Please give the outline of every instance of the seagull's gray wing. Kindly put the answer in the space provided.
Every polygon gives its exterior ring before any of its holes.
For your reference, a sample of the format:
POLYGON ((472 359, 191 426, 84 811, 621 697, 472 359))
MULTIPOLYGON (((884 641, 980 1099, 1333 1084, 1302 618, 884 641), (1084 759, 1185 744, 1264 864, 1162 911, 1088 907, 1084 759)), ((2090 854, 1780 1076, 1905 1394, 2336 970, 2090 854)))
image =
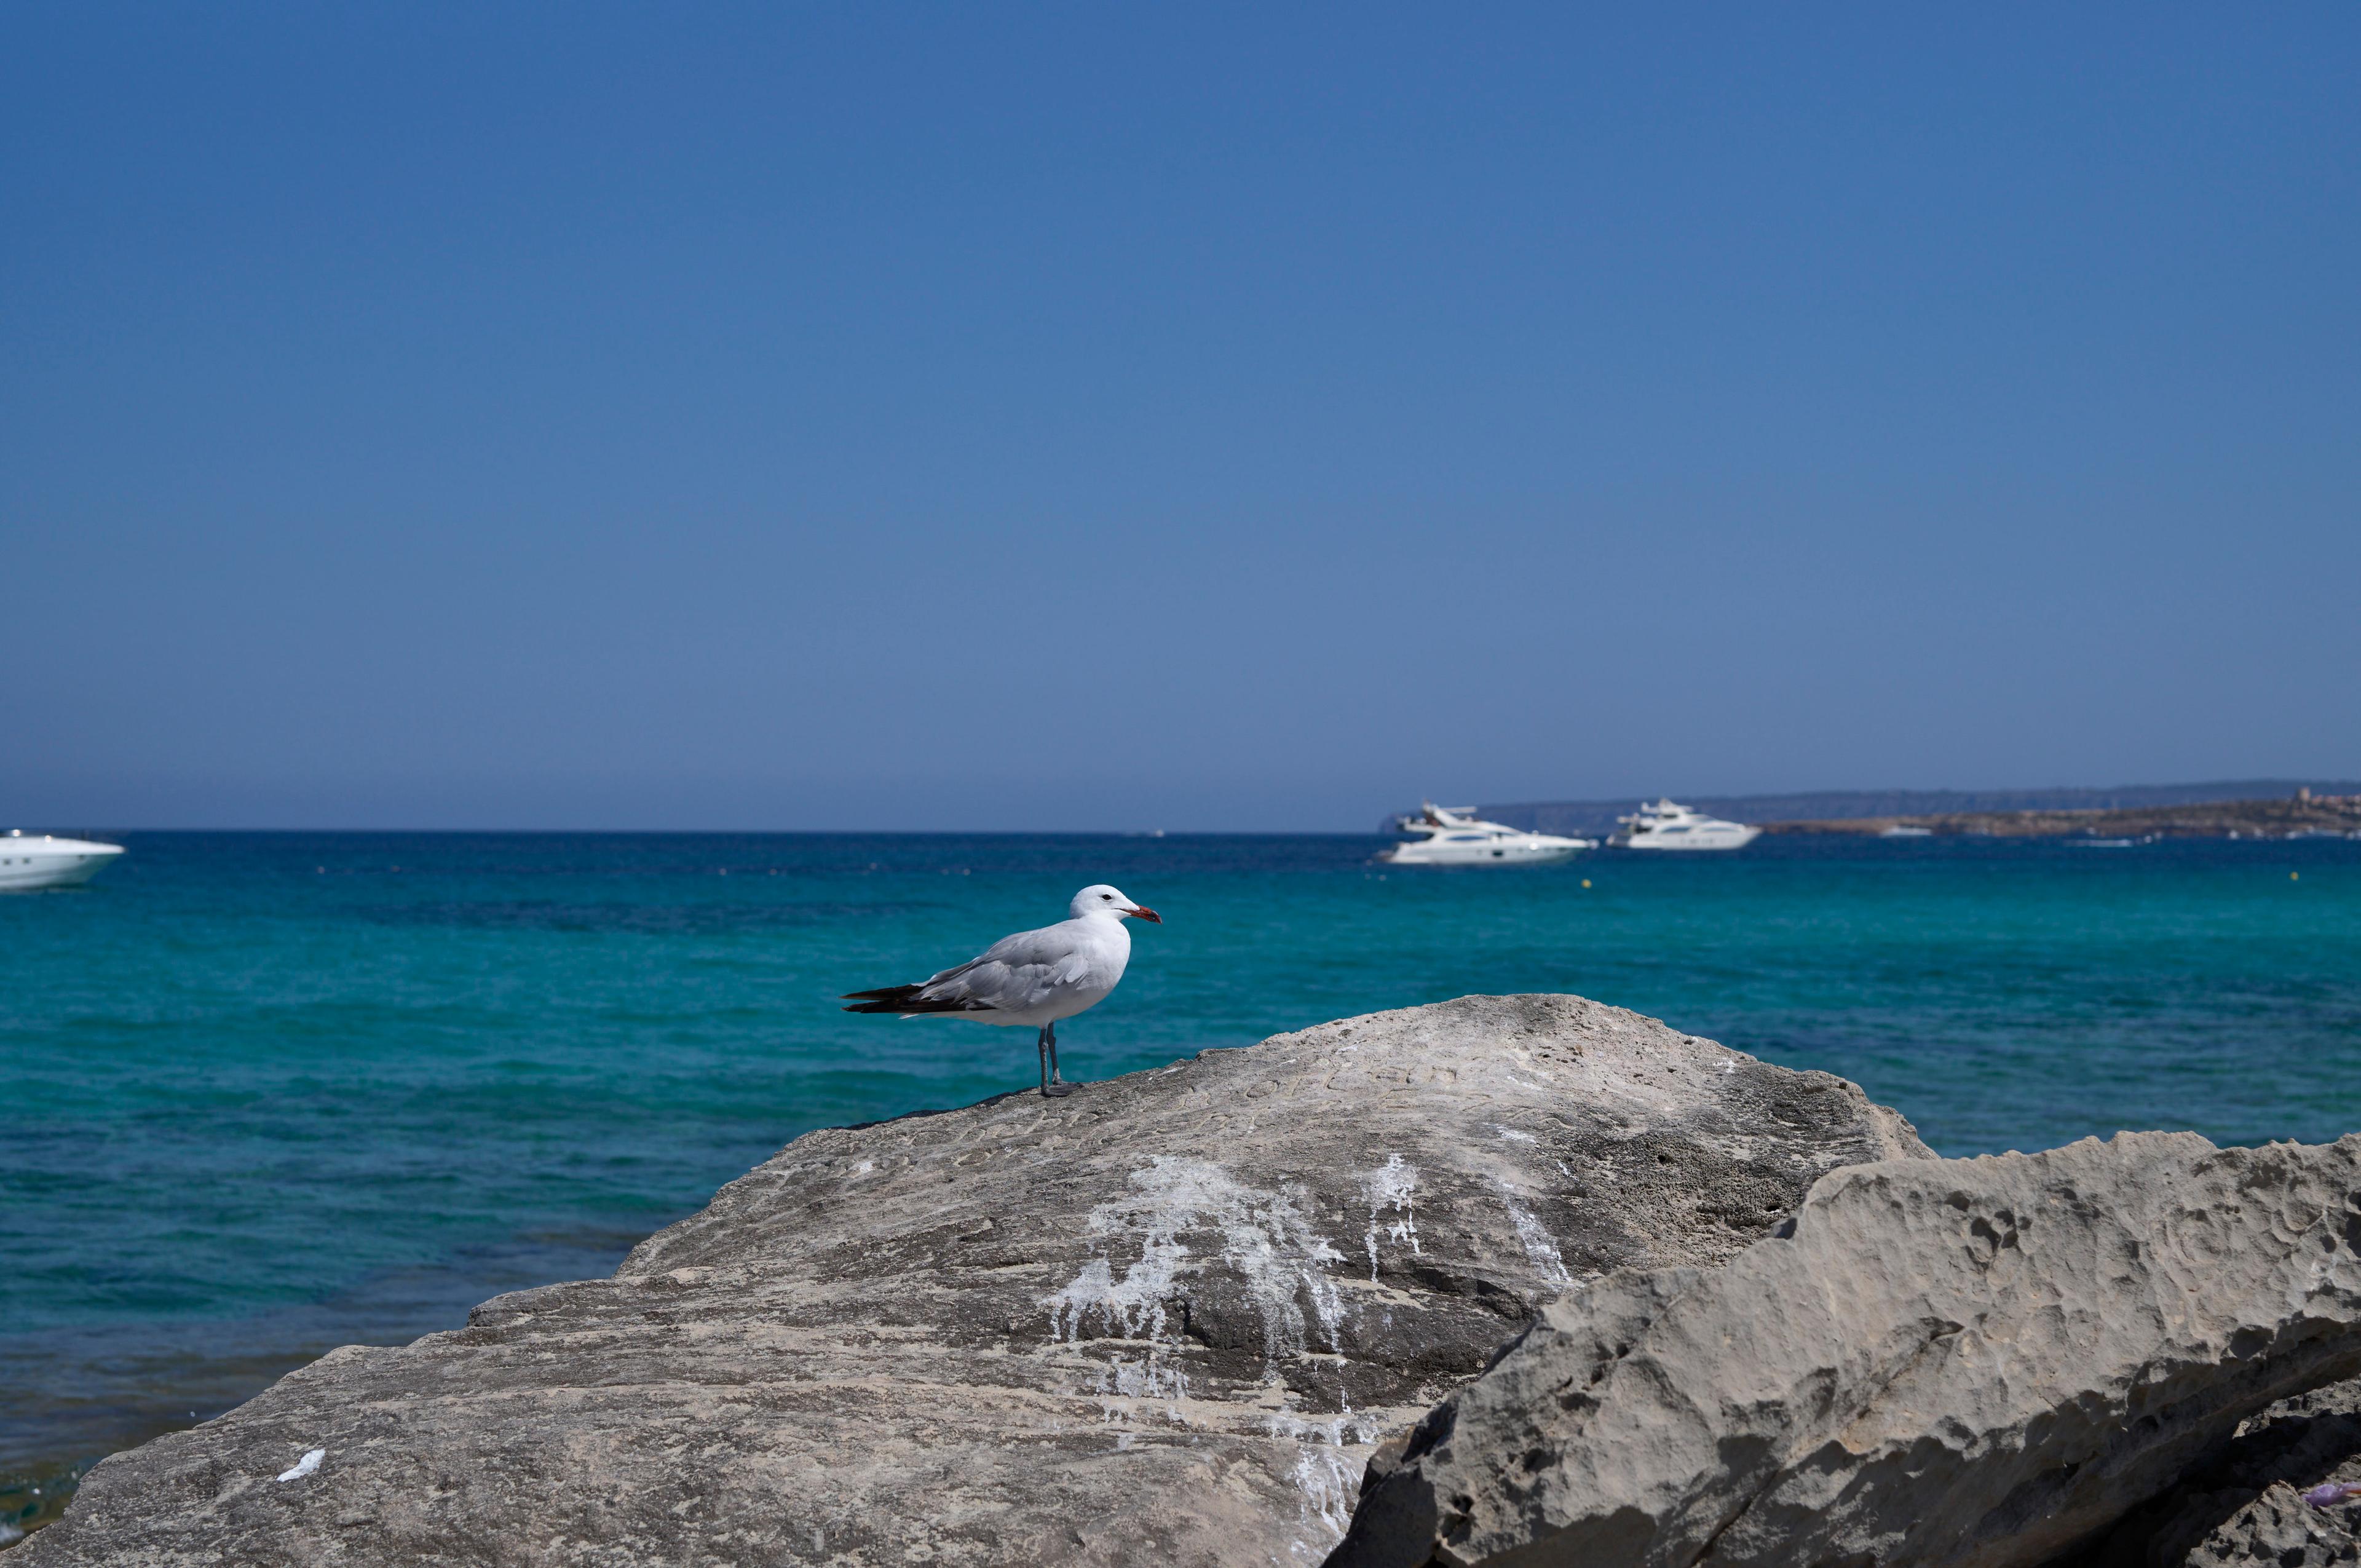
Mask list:
POLYGON ((1005 937, 977 958, 931 977, 919 990, 918 995, 928 1001, 961 1003, 971 1008, 1020 1012, 1047 1002, 1061 987, 1077 983, 1090 971, 1089 957, 1076 945, 1073 935, 1060 925, 1005 937))

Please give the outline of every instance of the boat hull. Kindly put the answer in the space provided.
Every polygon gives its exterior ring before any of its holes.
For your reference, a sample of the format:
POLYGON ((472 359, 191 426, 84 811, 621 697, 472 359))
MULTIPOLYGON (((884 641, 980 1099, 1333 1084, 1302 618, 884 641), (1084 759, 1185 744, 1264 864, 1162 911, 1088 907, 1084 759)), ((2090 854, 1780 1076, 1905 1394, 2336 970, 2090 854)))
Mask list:
POLYGON ((1582 842, 1565 841, 1525 845, 1510 843, 1435 846, 1421 843, 1403 844, 1379 857, 1388 864, 1409 866, 1491 866, 1556 863, 1570 860, 1592 846, 1582 842))
POLYGON ((27 892, 77 885, 88 882, 124 853, 119 846, 65 840, 0 838, 0 892, 27 892))
POLYGON ((1742 848, 1760 836, 1760 828, 1741 827, 1730 832, 1697 831, 1675 837, 1658 834, 1644 834, 1614 840, 1617 847, 1630 850, 1668 852, 1702 852, 1732 850, 1742 848))

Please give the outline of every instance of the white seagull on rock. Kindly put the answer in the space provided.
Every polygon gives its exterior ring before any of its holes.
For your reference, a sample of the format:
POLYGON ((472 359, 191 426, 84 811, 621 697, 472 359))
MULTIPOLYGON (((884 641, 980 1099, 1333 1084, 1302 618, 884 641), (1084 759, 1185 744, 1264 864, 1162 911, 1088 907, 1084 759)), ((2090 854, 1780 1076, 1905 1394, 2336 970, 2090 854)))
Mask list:
POLYGON ((938 973, 925 981, 846 994, 847 1012, 897 1014, 907 1017, 944 1014, 999 1026, 1038 1026, 1042 1095, 1063 1096, 1075 1088, 1058 1075, 1055 1022, 1080 1014, 1110 994, 1123 976, 1131 951, 1126 917, 1161 925, 1160 916, 1108 884, 1094 884, 1075 894, 1066 921, 1004 938, 974 959, 938 973))

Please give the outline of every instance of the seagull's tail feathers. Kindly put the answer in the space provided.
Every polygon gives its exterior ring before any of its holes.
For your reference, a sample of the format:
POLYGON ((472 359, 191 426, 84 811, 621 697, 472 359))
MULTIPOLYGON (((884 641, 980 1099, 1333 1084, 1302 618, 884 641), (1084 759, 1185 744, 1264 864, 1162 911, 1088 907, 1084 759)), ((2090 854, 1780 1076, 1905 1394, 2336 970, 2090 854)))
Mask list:
POLYGON ((970 999, 925 998, 925 984, 906 984, 847 994, 840 999, 853 1003, 843 1011, 866 1014, 897 1014, 905 1016, 930 1014, 952 1014, 992 1010, 987 1006, 970 999))

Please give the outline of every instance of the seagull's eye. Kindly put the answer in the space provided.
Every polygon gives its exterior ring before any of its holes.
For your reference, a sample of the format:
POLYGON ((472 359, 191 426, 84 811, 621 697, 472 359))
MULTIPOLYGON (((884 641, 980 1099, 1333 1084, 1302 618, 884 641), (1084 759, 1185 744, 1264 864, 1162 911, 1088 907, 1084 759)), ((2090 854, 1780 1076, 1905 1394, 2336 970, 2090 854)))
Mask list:
POLYGON ((1112 901, 1112 895, 1102 894, 1103 901, 1112 901))

